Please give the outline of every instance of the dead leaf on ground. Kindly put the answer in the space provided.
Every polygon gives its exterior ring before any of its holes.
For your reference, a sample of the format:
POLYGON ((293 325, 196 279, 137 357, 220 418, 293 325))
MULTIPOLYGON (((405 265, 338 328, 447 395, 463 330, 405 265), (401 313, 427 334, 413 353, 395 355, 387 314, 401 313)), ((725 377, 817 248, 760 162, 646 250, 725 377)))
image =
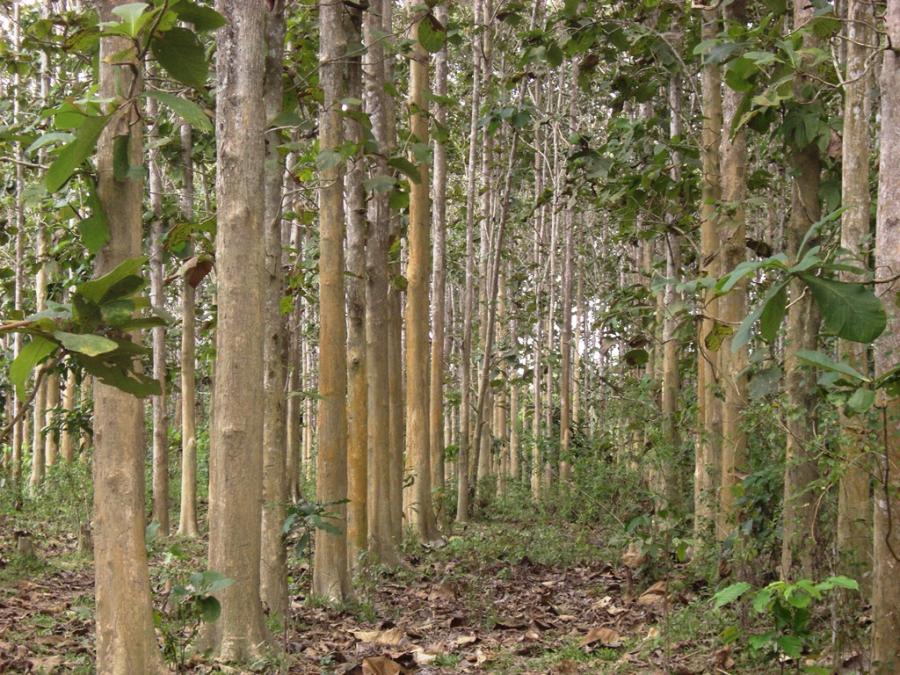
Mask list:
POLYGON ((401 675, 410 672, 391 658, 384 656, 365 657, 362 662, 362 675, 401 675))
POLYGON ((640 551, 636 543, 631 542, 622 556, 622 564, 631 569, 635 569, 641 566, 646 560, 646 555, 640 551))
POLYGON ((468 645, 473 644, 478 641, 479 638, 474 634, 470 634, 468 635, 462 635, 453 640, 453 645, 457 647, 467 646, 468 645))
POLYGON ((606 627, 595 627, 588 632, 578 645, 582 648, 597 645, 613 648, 621 646, 622 642, 621 637, 616 630, 606 627))
POLYGON ((353 636, 362 641, 378 645, 389 646, 398 646, 405 639, 405 633, 399 626, 385 630, 357 631, 352 632, 353 636))

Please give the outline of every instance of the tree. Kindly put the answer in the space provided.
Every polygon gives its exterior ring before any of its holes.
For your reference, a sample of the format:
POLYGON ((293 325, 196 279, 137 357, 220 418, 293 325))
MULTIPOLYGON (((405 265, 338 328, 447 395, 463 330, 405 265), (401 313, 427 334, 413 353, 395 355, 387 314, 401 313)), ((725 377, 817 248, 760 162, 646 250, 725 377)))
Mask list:
MULTIPOLYGON (((714 329, 718 302, 714 290, 710 289, 703 293, 703 313, 699 325, 697 340, 698 354, 697 377, 698 424, 694 478, 694 531, 699 534, 706 530, 713 521, 715 513, 716 489, 719 483, 719 473, 721 421, 721 406, 714 389, 716 375, 716 354, 706 346, 707 338, 714 329)), ((702 162, 700 215, 701 221, 699 269, 704 276, 717 278, 720 268, 717 253, 718 234, 716 221, 718 202, 721 196, 720 171, 720 148, 723 122, 720 66, 706 57, 702 68, 701 79, 702 115, 701 158, 702 162)), ((701 15, 701 31, 705 40, 715 39, 720 25, 718 10, 702 10, 701 15)))
MULTIPOLYGON (((432 191, 433 195, 432 227, 433 233, 433 248, 432 309, 431 314, 432 334, 430 359, 429 410, 431 481, 432 487, 439 495, 443 493, 444 479, 444 393, 446 288, 447 150, 445 142, 436 138, 433 147, 434 166, 432 191)), ((447 122, 447 107, 443 100, 447 95, 448 55, 446 41, 435 57, 435 95, 436 99, 435 122, 442 130, 447 122)), ((441 3, 436 10, 435 17, 438 23, 446 26, 448 15, 447 6, 441 3)))
MULTIPOLYGON (((720 375, 725 394, 722 409, 721 483, 719 496, 718 535, 723 540, 737 523, 736 492, 742 476, 747 473, 747 441, 742 418, 747 396, 747 380, 748 352, 745 346, 733 346, 732 338, 726 337, 722 342, 720 356, 720 375)), ((720 242, 721 270, 727 271, 733 270, 746 259, 746 232, 747 128, 743 127, 723 138, 722 181, 722 214, 718 223, 720 242)), ((718 304, 719 315, 726 326, 738 324, 746 314, 747 283, 742 279, 718 304)), ((727 86, 723 98, 724 128, 733 129, 743 94, 727 86)), ((740 1, 728 5, 723 11, 728 25, 736 25, 746 20, 746 4, 740 1)))
MULTIPOLYGON (((388 321, 388 264, 390 217, 388 192, 382 191, 371 195, 368 208, 369 232, 366 248, 366 309, 365 314, 367 397, 367 491, 368 551, 383 564, 393 565, 398 562, 396 543, 392 530, 392 484, 390 441, 390 396, 384 393, 389 392, 388 321)), ((375 0, 364 15, 364 40, 366 47, 363 62, 365 104, 379 152, 373 162, 372 176, 390 176, 387 160, 393 144, 385 86, 385 54, 383 34, 391 32, 385 24, 384 0, 375 0)))
MULTIPOLYGON (((784 579, 813 576, 813 542, 808 535, 814 528, 815 512, 814 493, 808 488, 819 474, 810 444, 811 435, 810 412, 814 399, 813 370, 803 367, 797 356, 800 350, 815 349, 818 331, 818 310, 800 279, 791 281, 785 350, 785 387, 788 399, 783 516, 783 534, 781 574, 784 579)), ((799 254, 802 241, 811 225, 820 219, 819 191, 821 176, 821 158, 818 146, 810 140, 796 137, 789 143, 791 168, 793 175, 790 219, 785 234, 787 254, 795 258, 799 254)), ((794 86, 798 101, 812 101, 811 90, 815 86, 806 67, 797 73, 794 86)), ((794 0, 793 22, 795 30, 803 31, 812 16, 812 7, 803 0, 794 0)), ((815 40, 807 31, 803 37, 804 45, 814 47, 815 40)), ((793 112, 797 114, 804 108, 802 103, 793 112)))
MULTIPOLYGON (((155 637, 144 531, 144 446, 142 402, 133 395, 98 380, 94 385, 94 436, 93 469, 94 491, 93 524, 96 614, 95 620, 97 673, 115 675, 163 672, 155 637)), ((132 40, 111 34, 100 39, 100 95, 115 101, 112 116, 100 136, 97 148, 97 193, 108 223, 109 241, 95 256, 96 277, 103 276, 125 261, 141 255, 143 180, 129 172, 123 176, 115 169, 116 146, 125 147, 129 166, 140 166, 143 161, 141 125, 132 123, 140 116, 136 97, 142 89, 141 65, 132 40), (119 98, 124 91, 131 95, 123 100, 119 98)), ((102 20, 114 20, 113 10, 125 4, 119 0, 104 0, 99 8, 102 20)), ((42 446, 34 445, 36 455, 42 446)))
MULTIPOLYGON (((195 419, 196 409, 195 342, 195 303, 196 285, 200 281, 186 270, 182 276, 180 369, 181 387, 181 484, 178 535, 193 539, 199 535, 197 515, 197 439, 195 419)), ((183 181, 180 212, 189 223, 193 219, 194 185, 191 126, 185 122, 180 127, 181 158, 183 181)))
POLYGON ((328 528, 316 529, 313 568, 313 593, 330 601, 343 602, 350 594, 347 554, 346 529, 347 467, 347 410, 346 319, 344 309, 344 221, 342 161, 338 149, 344 141, 341 101, 344 97, 344 56, 348 45, 342 19, 343 6, 324 0, 319 4, 320 46, 320 81, 324 96, 319 122, 319 170, 321 184, 319 190, 319 405, 317 421, 318 441, 316 499, 328 509, 328 528))
POLYGON ((289 609, 286 550, 283 531, 288 493, 286 430, 285 365, 286 356, 285 319, 281 310, 281 301, 284 294, 282 196, 284 165, 279 156, 279 131, 272 129, 283 104, 283 64, 285 25, 284 3, 280 0, 270 3, 265 26, 266 48, 264 91, 267 124, 264 186, 265 204, 263 219, 265 251, 264 362, 263 384, 265 403, 263 426, 263 466, 260 575, 260 598, 272 615, 286 617, 289 609))
POLYGON ((216 358, 214 388, 214 420, 211 433, 209 528, 209 567, 235 582, 219 592, 222 609, 220 620, 206 626, 204 642, 221 659, 240 661, 257 654, 268 637, 259 595, 263 450, 263 382, 264 226, 264 166, 264 116, 257 110, 263 95, 266 41, 265 32, 267 5, 229 0, 217 0, 216 9, 231 22, 217 34, 216 68, 217 172, 217 233, 216 237, 217 309, 216 358))
MULTIPOLYGON (((895 381, 894 388, 883 390, 880 405, 879 462, 874 511, 873 628, 872 660, 875 672, 887 674, 896 671, 900 663, 900 587, 896 581, 900 572, 900 530, 897 526, 897 516, 900 512, 900 398, 897 394, 895 381)), ((881 113, 880 152, 875 253, 875 268, 879 279, 888 280, 877 289, 888 312, 888 324, 875 346, 875 376, 884 376, 896 367, 900 353, 900 308, 897 303, 898 279, 900 272, 900 187, 893 172, 900 161, 900 55, 888 48, 883 55, 881 78, 881 113)), ((888 0, 885 21, 890 44, 900 44, 900 1, 888 0)))
MULTIPOLYGON (((865 267, 870 225, 869 165, 870 157, 869 126, 871 114, 870 78, 868 68, 872 38, 871 31, 874 15, 871 3, 858 0, 850 0, 847 10, 847 55, 842 152, 842 186, 841 247, 852 253, 865 267)), ((844 414, 841 419, 843 430, 841 449, 844 468, 839 485, 837 544, 844 572, 867 585, 868 553, 871 526, 870 477, 866 448, 868 431, 863 416, 858 415, 851 417, 844 414)), ((861 373, 868 370, 867 346, 862 343, 843 341, 840 348, 841 358, 861 373)), ((847 272, 841 276, 846 282, 863 281, 865 276, 847 272)))
MULTIPOLYGON (((164 537, 169 534, 168 430, 166 416, 165 376, 166 370, 165 326, 157 326, 152 329, 153 367, 153 377, 160 383, 161 394, 152 398, 152 488, 153 498, 152 519, 159 524, 159 531, 164 537)), ((148 173, 150 202, 153 219, 151 223, 150 261, 151 301, 155 307, 164 307, 163 212, 163 176, 157 144, 159 137, 159 126, 162 121, 155 98, 149 98, 147 106, 148 119, 154 122, 149 132, 151 147, 148 156, 149 169, 148 173)))
POLYGON ((416 156, 416 148, 428 149, 428 132, 429 58, 421 35, 423 22, 433 20, 430 15, 422 15, 412 1, 410 6, 417 13, 410 29, 410 38, 414 43, 409 57, 410 77, 408 101, 413 162, 417 163, 417 176, 409 176, 410 199, 408 232, 409 256, 406 269, 407 299, 405 318, 406 340, 406 441, 407 463, 412 475, 412 490, 405 515, 422 541, 431 541, 436 535, 435 522, 431 496, 431 460, 428 408, 428 290, 431 262, 429 235, 431 220, 428 165, 420 155, 416 156))
MULTIPOLYGON (((347 535, 348 555, 351 567, 355 567, 359 556, 367 548, 367 523, 368 405, 365 319, 366 301, 366 246, 367 226, 366 193, 364 183, 365 170, 363 153, 365 138, 361 106, 363 93, 361 54, 353 54, 347 65, 347 96, 357 102, 345 121, 346 136, 358 149, 345 176, 347 199, 347 310, 348 340, 347 344, 348 388, 347 411, 348 421, 348 488, 347 535)), ((345 18, 346 31, 350 44, 361 44, 362 10, 355 7, 348 7, 345 18)))

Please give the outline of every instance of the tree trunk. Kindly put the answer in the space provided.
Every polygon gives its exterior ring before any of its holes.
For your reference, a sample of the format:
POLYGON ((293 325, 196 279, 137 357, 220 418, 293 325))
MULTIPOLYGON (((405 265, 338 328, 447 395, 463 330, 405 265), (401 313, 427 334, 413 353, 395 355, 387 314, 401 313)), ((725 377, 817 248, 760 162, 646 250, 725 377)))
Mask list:
MULTIPOLYGON (((390 402, 385 393, 389 391, 388 322, 388 245, 390 222, 389 197, 386 192, 374 192, 369 201, 369 235, 366 247, 366 343, 368 478, 367 499, 368 550, 378 562, 392 567, 399 561, 391 524, 391 499, 392 479, 390 461, 390 402)), ((365 103, 372 125, 372 131, 380 150, 374 161, 375 175, 389 175, 387 158, 393 145, 385 91, 385 53, 382 33, 391 31, 384 27, 382 6, 385 0, 374 0, 364 18, 366 53, 364 57, 365 103)))
MULTIPOLYGON (((266 131, 264 192, 265 196, 263 240, 265 248, 263 382, 264 395, 261 542, 260 575, 260 598, 272 616, 286 618, 289 610, 287 579, 287 553, 283 533, 288 495, 286 428, 286 362, 285 318, 281 310, 281 300, 284 293, 282 223, 282 206, 284 163, 279 153, 280 131, 266 131)), ((263 91, 267 128, 272 126, 283 105, 283 73, 285 22, 283 0, 276 0, 270 3, 265 27, 266 53, 263 91)))
MULTIPOLYGON (((432 220, 433 238, 432 327, 429 397, 429 417, 432 487, 440 499, 444 489, 444 441, 443 399, 446 286, 445 260, 446 252, 446 199, 447 177, 447 150, 444 142, 436 140, 434 144, 433 207, 432 220)), ((447 48, 446 43, 435 58, 435 94, 438 98, 434 115, 437 125, 447 125, 447 107, 441 98, 447 96, 447 77, 448 69, 447 48)), ((444 26, 447 22, 447 4, 440 4, 436 10, 436 18, 444 26)), ((445 520, 442 513, 440 520, 445 520)))
MULTIPOLYGON (((96 667, 99 674, 119 675, 163 672, 159 650, 155 639, 147 557, 144 535, 145 519, 143 404, 136 397, 98 381, 94 387, 94 436, 93 469, 94 491, 93 523, 95 586, 96 667)), ((126 137, 129 165, 136 166, 142 164, 142 129, 135 106, 126 105, 110 121, 99 139, 97 151, 98 195, 109 225, 109 241, 96 257, 96 276, 102 276, 124 261, 141 255, 143 185, 141 179, 130 176, 119 182, 114 175, 114 146, 118 138, 126 137)), ((116 37, 102 37, 100 52, 100 97, 111 97, 131 90, 136 97, 141 90, 140 64, 120 55, 132 44, 129 40, 116 37), (117 65, 109 63, 113 54, 117 65)), ((102 20, 111 20, 113 8, 125 4, 116 0, 104 0, 100 7, 102 20)))
MULTIPOLYGON (((347 347, 348 377, 348 505, 347 540, 350 568, 355 568, 367 546, 367 467, 368 459, 367 432, 368 428, 367 417, 368 409, 365 317, 366 301, 366 245, 367 229, 366 194, 363 183, 365 175, 363 150, 364 130, 359 120, 348 117, 345 121, 346 138, 361 150, 354 156, 346 177, 347 223, 347 285, 348 338, 347 347)), ((363 97, 362 70, 360 54, 348 58, 348 98, 360 101, 363 97)), ((354 44, 361 42, 362 10, 347 5, 345 21, 349 43, 354 44)), ((355 112, 363 113, 357 106, 347 106, 355 112)))
MULTIPOLYGON (((874 530, 874 562, 872 595, 873 615, 873 645, 872 650, 873 672, 886 675, 900 671, 900 584, 896 583, 900 575, 900 450, 900 397, 883 389, 879 396, 880 419, 878 480, 875 485, 874 530)), ((882 376, 895 367, 900 357, 900 308, 897 301, 900 284, 896 279, 900 273, 900 187, 896 178, 896 167, 900 165, 900 54, 889 48, 884 52, 881 79, 881 119, 878 206, 875 249, 875 267, 878 279, 894 279, 891 283, 879 284, 877 290, 889 317, 887 326, 875 346, 875 375, 882 376)), ((888 37, 891 45, 900 45, 900 0, 888 0, 885 18, 888 37)))
MULTIPOLYGON (((802 367, 797 357, 798 350, 815 350, 819 323, 817 308, 800 280, 791 282, 785 350, 785 386, 788 397, 783 516, 783 534, 781 564, 782 579, 810 578, 814 577, 815 509, 815 495, 809 488, 819 473, 812 445, 811 411, 814 404, 816 376, 812 369, 802 367)), ((804 147, 790 146, 790 160, 794 177, 792 187, 791 214, 785 235, 787 253, 793 259, 797 258, 801 241, 811 225, 820 219, 819 195, 821 160, 817 144, 811 143, 804 147)), ((794 30, 803 26, 812 16, 812 8, 806 0, 794 0, 794 30)), ((810 81, 801 70, 794 79, 799 100, 806 100, 810 81)), ((804 47, 814 47, 816 42, 807 35, 804 39, 804 47)))
MULTIPOLYGON (((674 470, 662 470, 663 494, 669 509, 682 506, 683 485, 679 469, 682 465, 681 438, 676 422, 678 410, 680 389, 679 360, 680 347, 676 331, 678 323, 677 309, 681 303, 681 295, 677 288, 677 280, 681 274, 681 238, 674 227, 675 213, 669 213, 670 224, 664 239, 667 281, 664 292, 662 339, 662 368, 660 405, 662 416, 662 426, 667 462, 674 470)), ((668 83, 669 135, 673 142, 682 136, 682 101, 680 76, 672 75, 668 83)), ((681 154, 673 150, 671 162, 673 167, 669 173, 676 186, 681 180, 681 154)), ((672 205, 673 211, 677 212, 679 205, 672 205)))
MULTIPOLYGON (((198 534, 197 504, 196 415, 195 350, 195 288, 184 275, 181 303, 182 329, 180 355, 181 401, 181 494, 178 535, 187 538, 196 538, 198 534)), ((181 199, 181 214, 189 223, 193 216, 194 189, 191 127, 186 123, 182 123, 180 131, 183 183, 181 199)))
MULTIPOLYGON (((733 351, 731 337, 727 336, 721 343, 719 352, 720 374, 723 388, 721 478, 717 533, 720 539, 724 539, 737 525, 738 516, 735 505, 736 490, 747 471, 747 442, 742 423, 743 411, 746 404, 748 352, 746 346, 733 351)), ((721 273, 728 273, 746 259, 746 215, 745 208, 747 171, 747 132, 745 127, 723 139, 722 198, 719 226, 721 273)), ((746 316, 747 278, 738 282, 730 292, 719 300, 720 319, 727 326, 735 329, 746 316)), ((726 86, 724 97, 724 128, 731 129, 743 95, 726 86)), ((746 6, 743 0, 725 7, 725 22, 741 24, 746 21, 746 6)))
MULTIPOLYGON (((74 369, 71 368, 67 370, 66 384, 63 396, 63 410, 64 414, 71 414, 75 409, 76 387, 76 377, 74 369)), ((65 428, 61 431, 60 454, 63 462, 70 464, 74 459, 75 432, 69 428, 65 428)))
POLYGON ((263 455, 263 321, 265 252, 264 247, 264 116, 260 110, 264 83, 266 5, 235 0, 217 0, 215 8, 232 22, 217 33, 216 69, 217 205, 217 229, 216 242, 217 306, 216 357, 210 442, 209 567, 235 582, 218 593, 223 610, 217 622, 205 625, 205 645, 222 660, 239 661, 258 655, 267 636, 259 594, 263 455))
MULTIPOLYGON (((471 107, 468 146, 466 198, 465 286, 463 300, 463 317, 461 359, 461 393, 459 447, 457 463, 457 506, 456 521, 467 522, 469 515, 469 465, 472 460, 470 449, 471 429, 471 369, 474 299, 475 294, 474 263, 475 254, 474 237, 476 198, 476 167, 478 155, 478 124, 481 102, 481 51, 473 41, 473 79, 471 91, 471 107)), ((479 16, 481 0, 475 0, 475 17, 479 16)))
MULTIPOLYGON (((697 337, 698 353, 697 396, 698 418, 694 478, 694 530, 697 536, 707 531, 714 521, 718 487, 721 446, 721 402, 715 394, 716 375, 716 355, 706 347, 706 337, 713 331, 718 302, 713 288, 703 293, 703 308, 697 337)), ((721 196, 720 175, 720 150, 723 120, 721 93, 721 72, 718 64, 707 63, 702 66, 701 82, 703 122, 701 144, 702 173, 701 178, 702 197, 700 207, 701 234, 700 269, 702 276, 714 279, 720 275, 717 215, 721 196)), ((719 33, 718 10, 704 10, 702 14, 702 39, 714 39, 719 33)))
MULTIPOLYGON (((873 5, 866 0, 849 0, 847 14, 847 58, 842 149, 842 204, 844 208, 841 218, 841 247, 857 256, 861 267, 865 267, 870 228, 869 162, 870 158, 869 127, 871 114, 870 79, 867 68, 873 40, 871 26, 874 21, 873 5)), ((868 432, 865 416, 848 417, 841 414, 841 458, 843 465, 838 492, 837 547, 842 573, 859 580, 866 596, 869 588, 871 514, 870 478, 871 468, 867 450, 868 432)), ((840 349, 841 358, 862 374, 868 371, 867 345, 841 340, 840 349)), ((861 282, 864 276, 844 272, 841 279, 848 282, 861 282)))
MULTIPOLYGON (((405 318, 406 340, 406 450, 412 475, 412 491, 406 511, 408 521, 416 530, 421 541, 429 541, 435 538, 436 530, 431 494, 430 446, 428 396, 428 358, 429 354, 428 333, 428 287, 430 275, 430 236, 431 216, 429 194, 429 170, 426 162, 418 162, 418 181, 409 180, 410 199, 408 232, 409 258, 406 269, 407 299, 405 318)), ((418 16, 410 29, 409 38, 415 41, 410 57, 410 80, 409 87, 410 131, 415 143, 428 144, 429 57, 418 37, 419 26, 423 16, 418 16)))
MULTIPOLYGON (((169 535, 168 472, 168 435, 166 413, 166 378, 165 327, 157 326, 152 329, 153 376, 160 384, 162 394, 152 397, 152 520, 159 524, 159 532, 164 537, 169 535)), ((150 253, 150 292, 152 305, 157 308, 165 308, 163 284, 164 272, 163 243, 163 178, 156 141, 159 137, 159 125, 161 121, 156 100, 147 98, 147 119, 153 123, 149 131, 151 146, 148 153, 150 206, 152 211, 150 253)))
MULTIPOLYGON (((330 601, 343 602, 349 597, 350 589, 347 560, 346 526, 347 468, 347 419, 346 400, 347 388, 346 333, 344 306, 344 269, 343 242, 344 237, 343 166, 332 162, 328 168, 320 170, 319 207, 319 411, 317 423, 318 444, 316 498, 327 509, 330 523, 338 532, 316 529, 312 592, 330 601)), ((347 45, 342 19, 343 7, 328 0, 319 2, 320 37, 320 78, 324 99, 319 121, 319 144, 321 153, 336 152, 343 142, 341 102, 344 97, 344 57, 347 45)))
POLYGON ((55 409, 60 405, 60 382, 58 372, 51 372, 46 379, 46 404, 45 427, 47 431, 45 434, 44 445, 45 463, 47 468, 54 466, 57 462, 59 451, 59 446, 57 432, 50 428, 54 421, 57 415, 55 409))

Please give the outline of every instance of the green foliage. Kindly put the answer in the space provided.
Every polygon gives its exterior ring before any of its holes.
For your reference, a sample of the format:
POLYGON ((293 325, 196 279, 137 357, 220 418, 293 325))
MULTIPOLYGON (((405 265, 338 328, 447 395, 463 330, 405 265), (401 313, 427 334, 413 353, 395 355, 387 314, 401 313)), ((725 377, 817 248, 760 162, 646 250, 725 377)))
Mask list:
POLYGON ((145 284, 138 272, 145 259, 138 258, 125 261, 105 275, 77 286, 69 304, 50 302, 48 310, 27 317, 10 328, 32 336, 10 367, 10 379, 23 398, 25 381, 36 366, 59 353, 64 354, 102 382, 141 397, 159 393, 159 383, 142 372, 135 359, 149 350, 131 341, 128 331, 148 325, 164 325, 162 317, 142 317, 138 315, 148 304, 145 298, 138 294, 145 284))
MULTIPOLYGON (((858 585, 856 581, 843 576, 833 576, 817 583, 804 578, 794 583, 776 581, 755 592, 750 603, 755 613, 766 616, 771 628, 761 633, 755 633, 745 636, 739 627, 731 626, 722 633, 723 641, 730 642, 745 637, 752 650, 766 654, 771 661, 778 662, 783 656, 798 661, 809 645, 812 636, 810 622, 814 605, 824 599, 827 594, 839 588, 858 591, 858 585)), ((713 597, 715 608, 719 609, 733 603, 748 592, 753 587, 745 582, 737 582, 717 592, 713 597)))
POLYGON ((317 529, 333 535, 339 535, 342 531, 331 522, 336 516, 328 509, 341 504, 345 504, 349 501, 345 499, 324 503, 303 500, 288 505, 282 531, 285 538, 291 541, 299 556, 307 554, 311 556, 314 534, 317 529))
POLYGON ((170 545, 163 556, 162 587, 170 589, 161 593, 159 604, 161 608, 154 612, 154 623, 163 636, 163 656, 169 662, 175 664, 180 672, 185 668, 187 649, 203 623, 214 623, 221 615, 221 604, 214 594, 231 585, 235 582, 215 571, 209 570, 184 572, 180 569, 188 558, 188 554, 178 543, 170 545))

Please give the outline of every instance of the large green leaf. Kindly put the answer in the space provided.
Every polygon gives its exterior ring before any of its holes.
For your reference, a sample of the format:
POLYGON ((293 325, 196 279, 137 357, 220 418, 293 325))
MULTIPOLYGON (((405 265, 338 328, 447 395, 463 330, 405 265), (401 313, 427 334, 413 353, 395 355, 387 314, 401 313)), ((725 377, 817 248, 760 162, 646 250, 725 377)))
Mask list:
POLYGON ((818 277, 808 274, 799 274, 800 278, 808 285, 823 317, 823 331, 847 340, 864 343, 872 342, 882 333, 886 325, 886 313, 880 301, 871 290, 862 284, 844 282, 818 277))
POLYGON ((77 287, 76 292, 94 303, 99 303, 103 301, 112 287, 127 277, 135 275, 146 261, 145 257, 126 259, 110 272, 96 279, 81 284, 77 287))
POLYGON ((191 24, 196 31, 201 32, 211 31, 224 26, 227 22, 226 18, 221 14, 211 8, 197 4, 188 0, 182 0, 173 7, 173 11, 177 14, 180 20, 191 24))
POLYGON ((19 353, 10 366, 9 373, 9 378, 15 387, 20 401, 25 398, 24 386, 33 368, 56 351, 57 345, 53 342, 40 336, 35 336, 32 341, 23 346, 19 353))
POLYGON ((769 342, 773 340, 779 326, 784 312, 785 290, 788 281, 781 281, 771 287, 763 298, 751 312, 744 319, 732 339, 731 347, 733 352, 738 350, 749 342, 753 325, 759 320, 762 337, 769 342))
POLYGON ((117 343, 101 335, 72 333, 61 331, 55 331, 54 336, 62 345, 66 350, 80 353, 90 356, 96 356, 113 351, 118 347, 117 343))
POLYGON ((91 211, 91 215, 78 223, 78 230, 84 245, 90 253, 96 253, 109 241, 109 227, 105 212, 97 194, 95 182, 91 178, 88 188, 87 204, 91 211))
POLYGON ((446 29, 432 14, 428 14, 418 23, 418 39, 423 48, 430 53, 437 53, 442 49, 446 41, 446 29))
POLYGON ((192 101, 187 99, 167 92, 159 91, 148 91, 147 96, 156 100, 162 103, 168 107, 186 122, 198 130, 211 132, 213 129, 212 123, 201 107, 192 101))
POLYGON ((821 352, 809 350, 798 350, 796 353, 797 358, 803 363, 848 376, 854 379, 866 382, 871 380, 848 364, 844 362, 837 362, 821 352))
POLYGON ((753 587, 748 582, 738 582, 727 587, 717 592, 713 597, 716 608, 720 608, 733 602, 753 587))
POLYGON ((208 73, 208 65, 204 49, 197 36, 192 31, 179 27, 175 27, 159 36, 155 36, 151 42, 151 49, 153 54, 167 73, 180 82, 196 88, 204 88, 208 73))
POLYGON ((91 116, 86 118, 77 131, 75 139, 63 148, 50 166, 45 177, 45 185, 48 191, 52 193, 60 189, 70 178, 76 170, 94 151, 97 141, 108 121, 108 117, 102 116, 91 116))

